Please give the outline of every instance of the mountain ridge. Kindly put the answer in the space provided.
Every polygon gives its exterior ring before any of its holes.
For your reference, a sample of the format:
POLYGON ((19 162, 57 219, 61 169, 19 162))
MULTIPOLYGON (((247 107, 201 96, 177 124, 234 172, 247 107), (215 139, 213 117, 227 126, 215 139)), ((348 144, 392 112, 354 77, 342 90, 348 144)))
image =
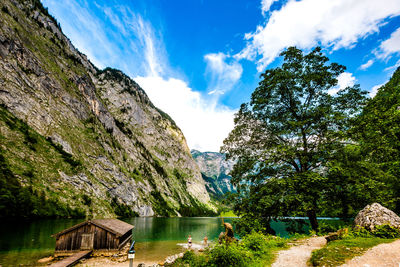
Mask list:
MULTIPOLYGON (((77 50, 62 32, 60 27, 38 0, 12 1, 1 4, 0 47, 0 81, 1 85, 0 100, 2 115, 1 128, 2 180, 6 188, 14 200, 0 199, 0 204, 15 205, 19 210, 27 197, 36 202, 36 196, 40 196, 41 201, 58 203, 66 209, 76 210, 87 216, 112 216, 119 215, 160 216, 201 215, 212 213, 215 209, 211 203, 199 170, 192 158, 182 132, 169 115, 154 106, 143 89, 121 71, 110 68, 99 70, 81 53, 77 50), (19 197, 22 191, 26 198, 19 197)), ((52 216, 70 216, 67 211, 53 211, 52 216)))
POLYGON ((225 155, 221 153, 208 151, 206 152, 201 152, 192 148, 191 152, 192 156, 196 162, 200 169, 202 176, 206 183, 206 188, 210 195, 217 199, 221 198, 225 193, 232 192, 236 192, 236 188, 232 185, 231 180, 232 177, 228 173, 232 171, 233 166, 235 162, 231 160, 226 161, 225 155))

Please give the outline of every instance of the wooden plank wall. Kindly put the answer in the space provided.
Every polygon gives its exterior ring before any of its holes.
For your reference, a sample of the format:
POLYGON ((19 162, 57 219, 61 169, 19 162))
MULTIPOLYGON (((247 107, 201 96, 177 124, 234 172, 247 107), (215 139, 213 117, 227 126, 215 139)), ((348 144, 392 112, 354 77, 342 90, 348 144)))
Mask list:
POLYGON ((82 226, 64 234, 59 236, 59 237, 56 241, 56 246, 55 251, 75 251, 81 249, 81 243, 82 241, 81 234, 94 233, 94 241, 93 248, 94 250, 99 249, 106 249, 113 250, 118 249, 119 245, 120 239, 113 234, 107 231, 92 224, 90 225, 86 224, 82 226))

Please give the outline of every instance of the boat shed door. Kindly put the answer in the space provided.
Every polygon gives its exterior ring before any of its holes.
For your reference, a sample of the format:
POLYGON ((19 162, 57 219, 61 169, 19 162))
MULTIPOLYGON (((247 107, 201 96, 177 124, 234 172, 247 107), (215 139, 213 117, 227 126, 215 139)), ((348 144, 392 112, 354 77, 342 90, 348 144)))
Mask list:
POLYGON ((82 234, 81 237, 81 250, 91 250, 93 249, 94 237, 94 233, 91 233, 87 234, 82 234))

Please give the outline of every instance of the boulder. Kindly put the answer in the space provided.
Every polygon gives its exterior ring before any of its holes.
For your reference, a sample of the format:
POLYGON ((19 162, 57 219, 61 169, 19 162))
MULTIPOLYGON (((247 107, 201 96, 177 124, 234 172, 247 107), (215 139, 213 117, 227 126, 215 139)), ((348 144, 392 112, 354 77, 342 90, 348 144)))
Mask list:
POLYGON ((369 230, 374 230, 375 226, 380 225, 388 224, 392 226, 400 229, 400 217, 392 211, 388 209, 377 203, 372 204, 367 206, 362 210, 358 213, 354 221, 355 226, 363 227, 369 230))

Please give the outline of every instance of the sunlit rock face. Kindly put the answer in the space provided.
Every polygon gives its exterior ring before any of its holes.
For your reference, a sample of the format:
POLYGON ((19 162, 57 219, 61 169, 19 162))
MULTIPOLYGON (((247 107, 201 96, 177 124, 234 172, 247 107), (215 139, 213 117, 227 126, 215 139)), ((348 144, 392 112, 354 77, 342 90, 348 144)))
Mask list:
POLYGON ((210 199, 199 169, 192 157, 184 136, 179 128, 169 116, 154 106, 142 88, 122 72, 112 69, 98 70, 84 55, 77 51, 55 21, 37 1, 13 1, 1 3, 3 8, 0 12, 0 101, 2 112, 8 112, 28 126, 42 141, 28 145, 21 134, 4 121, 0 121, 2 138, 1 151, 22 186, 28 186, 43 193, 46 199, 56 199, 71 207, 78 207, 90 216, 116 216, 116 210, 127 209, 141 216, 179 216, 185 208, 194 207, 199 211, 209 211, 215 209, 209 203, 210 199), (16 170, 30 167, 29 176, 16 170), (38 144, 51 148, 42 151, 38 144))

